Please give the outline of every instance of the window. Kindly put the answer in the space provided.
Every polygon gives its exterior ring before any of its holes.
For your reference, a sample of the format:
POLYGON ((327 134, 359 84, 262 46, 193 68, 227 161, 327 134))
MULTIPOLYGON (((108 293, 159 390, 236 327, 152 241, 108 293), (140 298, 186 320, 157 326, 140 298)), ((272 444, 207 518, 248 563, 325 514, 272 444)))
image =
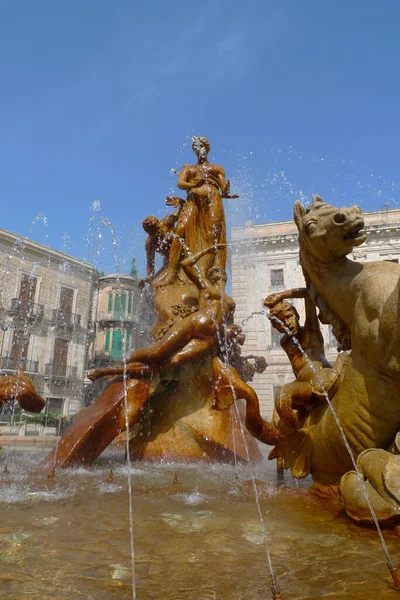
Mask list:
POLYGON ((104 348, 105 352, 109 352, 110 348, 110 336, 111 334, 110 330, 106 330, 105 335, 105 341, 104 348))
POLYGON ((10 356, 10 363, 9 368, 15 370, 21 367, 24 367, 27 359, 29 342, 29 333, 22 330, 14 330, 13 335, 10 356))
POLYGON ((282 334, 271 324, 271 346, 274 347, 280 347, 280 340, 282 336, 282 334))
POLYGON ((130 302, 130 298, 128 294, 119 292, 108 292, 108 305, 107 312, 115 319, 124 319, 127 315, 127 305, 129 312, 130 302))
POLYGON ((69 341, 65 339, 59 338, 54 339, 53 360, 53 374, 62 377, 66 375, 68 358, 68 353, 69 341))
POLYGON ((273 399, 275 400, 277 394, 281 387, 280 385, 273 385, 273 399))
POLYGON ((333 332, 332 327, 333 326, 329 325, 329 329, 328 342, 330 346, 338 346, 338 342, 333 332))
POLYGON ((49 417, 58 418, 63 414, 63 407, 64 399, 55 397, 46 397, 46 412, 49 417))
POLYGON ((272 287, 283 287, 284 285, 284 272, 283 268, 279 268, 281 269, 271 269, 270 274, 270 282, 272 287))
POLYGON ((66 287, 61 287, 60 292, 59 304, 59 308, 62 314, 67 315, 71 315, 72 313, 73 302, 74 294, 74 290, 66 287))
POLYGON ((34 302, 37 282, 37 278, 23 274, 21 278, 19 294, 19 304, 30 304, 34 302))
POLYGON ((397 263, 399 263, 399 259, 397 258, 393 259, 384 259, 384 262, 391 262, 399 264, 397 263))
POLYGON ((119 319, 124 318, 126 315, 127 295, 123 293, 116 293, 114 299, 114 309, 113 314, 114 318, 119 319))
POLYGON ((129 351, 130 347, 130 332, 126 332, 125 346, 125 350, 126 352, 129 351))
POLYGON ((122 361, 123 357, 123 351, 127 352, 130 350, 131 336, 130 332, 124 332, 118 329, 112 330, 105 330, 104 347, 104 351, 110 354, 112 359, 115 360, 122 361))
POLYGON ((123 332, 120 330, 113 330, 112 335, 111 354, 111 358, 114 360, 122 361, 123 357, 123 332))

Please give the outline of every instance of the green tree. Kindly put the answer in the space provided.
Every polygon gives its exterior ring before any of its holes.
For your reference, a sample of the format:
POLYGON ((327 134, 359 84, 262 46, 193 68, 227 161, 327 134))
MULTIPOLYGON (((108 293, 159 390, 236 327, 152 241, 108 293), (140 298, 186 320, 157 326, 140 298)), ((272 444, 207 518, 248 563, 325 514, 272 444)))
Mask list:
POLYGON ((138 279, 138 272, 136 264, 136 259, 133 257, 131 261, 130 276, 131 276, 135 279, 138 279))

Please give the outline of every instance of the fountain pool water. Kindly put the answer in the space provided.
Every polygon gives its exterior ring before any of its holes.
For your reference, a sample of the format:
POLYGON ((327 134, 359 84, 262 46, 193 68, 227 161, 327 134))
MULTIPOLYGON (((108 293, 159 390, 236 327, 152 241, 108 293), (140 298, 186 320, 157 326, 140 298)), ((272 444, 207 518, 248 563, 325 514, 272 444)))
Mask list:
MULTIPOLYGON (((127 469, 122 450, 114 448, 106 453, 90 468, 58 471, 55 480, 35 468, 43 456, 43 452, 4 448, 9 472, 1 475, 0 501, 3 518, 0 539, 0 597, 8 600, 81 598, 101 600, 132 598, 127 469), (113 469, 113 482, 106 482, 111 465, 113 469)), ((264 541, 248 466, 239 465, 237 478, 234 468, 229 466, 162 463, 155 465, 133 465, 131 472, 132 480, 135 547, 136 594, 138 599, 189 600, 270 599, 270 580, 264 552, 264 541)), ((274 464, 263 461, 255 470, 261 506, 276 576, 285 600, 330 597, 338 600, 398 598, 389 577, 379 539, 375 531, 362 529, 351 523, 339 506, 336 511, 326 503, 308 493, 309 480, 302 481, 298 489, 293 483, 280 489, 275 486, 274 464)), ((385 535, 389 548, 392 552, 398 545, 398 537, 391 532, 385 535)))

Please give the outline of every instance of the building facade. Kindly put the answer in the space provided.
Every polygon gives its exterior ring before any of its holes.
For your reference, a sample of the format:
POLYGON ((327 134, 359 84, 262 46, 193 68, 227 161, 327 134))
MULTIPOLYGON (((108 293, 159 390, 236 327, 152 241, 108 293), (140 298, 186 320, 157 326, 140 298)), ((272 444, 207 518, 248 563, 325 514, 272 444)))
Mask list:
POLYGON ((153 313, 147 298, 147 292, 140 289, 136 279, 128 275, 112 274, 100 277, 94 293, 92 310, 93 336, 89 353, 89 367, 100 367, 109 364, 121 362, 125 356, 134 350, 148 344, 150 340, 148 331, 153 322, 153 313))
MULTIPOLYGON (((254 225, 250 221, 243 227, 232 229, 231 244, 232 295, 236 303, 235 322, 242 325, 246 338, 243 353, 263 355, 269 363, 265 373, 255 376, 252 384, 259 396, 262 415, 268 419, 272 417, 275 393, 280 386, 293 380, 293 374, 287 357, 280 346, 280 334, 276 331, 267 318, 263 303, 264 298, 274 292, 305 285, 299 262, 298 235, 294 222, 289 221, 254 225)), ((400 209, 390 210, 386 208, 381 211, 364 212, 367 240, 361 247, 355 248, 350 258, 359 262, 385 260, 399 262, 400 254, 400 209)), ((333 362, 337 355, 337 343, 328 326, 321 325, 325 341, 325 349, 328 359, 333 362)), ((304 322, 304 304, 300 299, 293 302, 304 322)))
MULTIPOLYGON (((83 383, 86 365, 91 301, 95 276, 95 271, 92 265, 4 230, 0 229, 0 374, 10 374, 21 368, 33 379, 36 390, 46 398, 46 418, 40 420, 40 429, 28 418, 12 421, 14 427, 12 433, 27 434, 49 433, 46 422, 51 423, 56 417, 74 415, 83 406, 83 383), (18 423, 18 432, 14 431, 18 423)), ((4 418, 2 433, 8 433, 4 429, 11 422, 4 418)))

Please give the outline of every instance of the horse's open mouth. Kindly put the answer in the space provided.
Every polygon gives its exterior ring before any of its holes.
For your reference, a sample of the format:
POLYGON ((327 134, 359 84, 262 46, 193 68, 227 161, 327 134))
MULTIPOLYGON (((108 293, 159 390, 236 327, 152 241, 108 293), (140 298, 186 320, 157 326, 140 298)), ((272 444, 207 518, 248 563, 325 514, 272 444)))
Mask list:
POLYGON ((357 239, 357 238, 365 235, 364 224, 362 223, 363 224, 359 224, 356 226, 344 236, 344 239, 357 239))

